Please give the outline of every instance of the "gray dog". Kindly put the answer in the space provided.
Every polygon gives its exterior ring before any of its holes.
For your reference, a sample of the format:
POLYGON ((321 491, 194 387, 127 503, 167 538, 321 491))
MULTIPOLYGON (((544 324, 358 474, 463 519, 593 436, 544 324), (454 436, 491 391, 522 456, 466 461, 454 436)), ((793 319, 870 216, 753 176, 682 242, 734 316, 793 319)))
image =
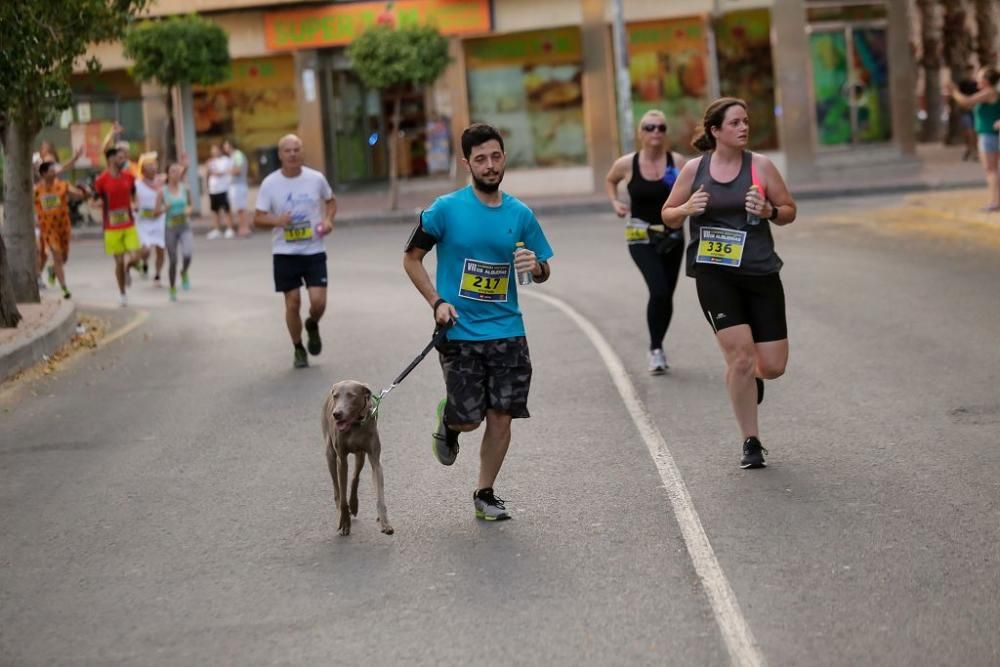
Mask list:
POLYGON ((376 420, 372 413, 374 404, 371 389, 364 384, 354 381, 342 381, 333 385, 324 403, 322 419, 322 431, 327 444, 326 453, 339 514, 338 530, 341 535, 350 535, 351 515, 356 516, 358 511, 358 489, 359 477, 367 454, 371 461, 372 474, 377 500, 376 508, 381 531, 390 535, 394 532, 387 518, 384 497, 384 484, 380 457, 381 447, 376 420), (355 464, 349 499, 346 492, 348 467, 347 456, 350 452, 355 455, 355 464))

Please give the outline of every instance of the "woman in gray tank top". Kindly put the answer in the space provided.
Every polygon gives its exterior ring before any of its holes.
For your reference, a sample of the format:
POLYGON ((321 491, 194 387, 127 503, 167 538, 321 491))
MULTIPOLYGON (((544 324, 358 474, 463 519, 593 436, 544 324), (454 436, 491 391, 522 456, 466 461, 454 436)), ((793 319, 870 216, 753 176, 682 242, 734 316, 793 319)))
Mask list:
POLYGON ((797 208, 780 173, 767 157, 748 151, 749 123, 745 101, 724 97, 712 103, 705 112, 702 134, 691 144, 703 154, 685 164, 660 214, 666 227, 681 228, 686 218, 690 218, 690 240, 687 250, 687 274, 695 278, 699 301, 723 352, 727 367, 726 380, 734 413, 744 439, 741 468, 765 467, 764 450, 759 438, 757 405, 763 400, 764 380, 782 376, 788 359, 788 345, 784 295, 779 275, 782 263, 775 251, 770 224, 784 225, 795 221, 797 208))

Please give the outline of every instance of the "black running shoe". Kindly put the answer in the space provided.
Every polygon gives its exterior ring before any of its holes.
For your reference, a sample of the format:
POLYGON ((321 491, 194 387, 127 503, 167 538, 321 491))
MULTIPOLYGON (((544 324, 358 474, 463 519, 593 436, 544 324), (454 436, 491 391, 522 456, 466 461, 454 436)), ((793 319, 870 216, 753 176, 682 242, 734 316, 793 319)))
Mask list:
POLYGON ((309 317, 305 322, 305 328, 307 335, 307 347, 309 354, 315 356, 320 354, 322 350, 322 342, 319 333, 318 323, 309 317))
POLYGON ((764 456, 768 451, 763 447, 758 438, 754 437, 748 437, 743 444, 743 455, 741 461, 741 468, 745 469, 760 468, 766 467, 764 456))
POLYGON ((756 387, 757 391, 757 404, 760 405, 764 398, 764 381, 760 378, 755 378, 756 387))
POLYGON ((444 420, 444 412, 447 401, 446 397, 440 401, 436 410, 436 424, 435 431, 432 435, 432 451, 439 462, 443 465, 449 466, 454 463, 459 452, 458 433, 446 427, 444 420))
POLYGON ((301 344, 294 347, 294 360, 293 364, 294 368, 304 368, 309 366, 306 350, 301 344))

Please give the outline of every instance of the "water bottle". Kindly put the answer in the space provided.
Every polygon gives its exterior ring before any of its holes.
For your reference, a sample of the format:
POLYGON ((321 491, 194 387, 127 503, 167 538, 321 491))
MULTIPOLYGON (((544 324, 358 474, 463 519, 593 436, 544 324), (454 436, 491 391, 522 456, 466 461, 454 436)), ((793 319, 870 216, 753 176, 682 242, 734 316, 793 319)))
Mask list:
MULTIPOLYGON (((747 224, 751 226, 759 225, 760 221, 760 217, 757 215, 748 211, 747 214, 747 224)), ((760 188, 755 184, 750 188, 759 192, 760 188)))
MULTIPOLYGON (((529 285, 533 283, 533 276, 531 271, 517 272, 517 280, 519 285, 529 285)), ((516 242, 516 248, 524 248, 525 246, 524 242, 516 242)))

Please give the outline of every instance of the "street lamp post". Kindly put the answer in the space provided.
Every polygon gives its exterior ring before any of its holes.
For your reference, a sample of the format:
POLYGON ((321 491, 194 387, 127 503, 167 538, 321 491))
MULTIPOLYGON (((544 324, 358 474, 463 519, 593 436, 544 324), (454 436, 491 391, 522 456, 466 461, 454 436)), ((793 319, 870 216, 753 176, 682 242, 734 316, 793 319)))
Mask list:
POLYGON ((622 154, 634 151, 633 113, 632 109, 631 86, 628 65, 627 45, 624 22, 623 0, 611 0, 613 15, 613 43, 617 89, 617 97, 620 145, 622 154))

